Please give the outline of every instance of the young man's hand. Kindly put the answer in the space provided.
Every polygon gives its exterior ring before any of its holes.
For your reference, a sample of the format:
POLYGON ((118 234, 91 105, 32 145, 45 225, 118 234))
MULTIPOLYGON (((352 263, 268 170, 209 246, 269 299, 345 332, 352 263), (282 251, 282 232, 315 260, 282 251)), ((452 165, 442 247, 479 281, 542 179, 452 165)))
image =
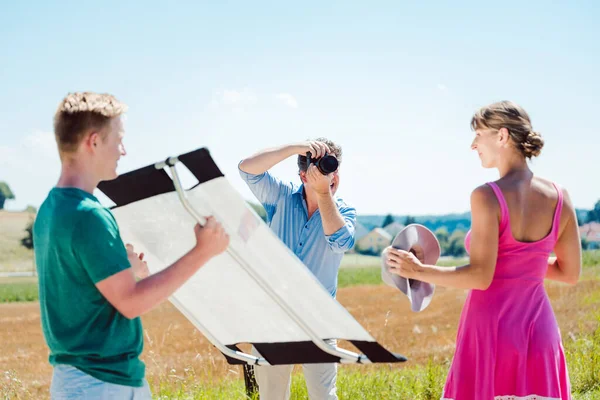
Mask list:
POLYGON ((126 247, 127 251, 127 255, 135 276, 139 279, 143 279, 149 276, 149 270, 147 264, 147 262, 143 260, 144 252, 138 255, 134 250, 133 245, 127 243, 126 247))
POLYGON ((196 237, 196 248, 199 252, 209 256, 209 257, 213 257, 223 252, 227 249, 230 240, 222 225, 216 221, 214 217, 211 216, 207 218, 204 226, 196 225, 194 229, 196 237))

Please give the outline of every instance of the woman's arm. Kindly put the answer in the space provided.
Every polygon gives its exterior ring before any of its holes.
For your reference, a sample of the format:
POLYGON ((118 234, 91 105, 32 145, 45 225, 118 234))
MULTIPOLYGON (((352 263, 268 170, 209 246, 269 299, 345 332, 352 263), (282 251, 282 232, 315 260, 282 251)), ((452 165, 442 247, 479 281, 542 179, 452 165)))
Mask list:
POLYGON ((563 190, 564 197, 563 210, 561 214, 561 220, 565 221, 563 227, 559 232, 558 239, 553 250, 557 257, 551 257, 548 261, 548 267, 546 275, 547 279, 558 281, 574 285, 579 279, 582 266, 582 256, 580 235, 576 213, 570 198, 566 190, 563 190))
POLYGON ((495 270, 498 250, 499 223, 500 219, 499 205, 493 190, 487 185, 482 185, 473 191, 471 197, 471 212, 472 218, 470 252, 470 263, 462 266, 448 267, 441 267, 422 264, 412 253, 388 247, 384 251, 383 256, 387 258, 387 262, 391 272, 407 278, 414 279, 442 286, 470 289, 486 290, 492 281, 495 270))

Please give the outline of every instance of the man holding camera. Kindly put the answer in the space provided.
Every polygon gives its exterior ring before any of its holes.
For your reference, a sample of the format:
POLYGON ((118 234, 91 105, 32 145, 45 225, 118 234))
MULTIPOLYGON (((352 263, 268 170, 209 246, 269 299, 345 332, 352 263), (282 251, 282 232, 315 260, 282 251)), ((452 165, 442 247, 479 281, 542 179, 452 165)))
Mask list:
MULTIPOLYGON (((338 271, 344 252, 353 247, 355 234, 356 209, 335 195, 340 183, 339 165, 341 161, 342 148, 324 137, 313 141, 266 149, 241 161, 239 165, 240 175, 266 210, 268 224, 277 235, 299 258, 332 296, 336 298, 338 271), (296 154, 301 184, 282 181, 267 171, 280 162, 296 154)), ((292 365, 260 366, 255 369, 261 400, 276 400, 289 399, 292 365)), ((336 388, 337 364, 306 364, 303 368, 310 399, 337 399, 336 388)), ((330 344, 335 345, 334 339, 330 344)))

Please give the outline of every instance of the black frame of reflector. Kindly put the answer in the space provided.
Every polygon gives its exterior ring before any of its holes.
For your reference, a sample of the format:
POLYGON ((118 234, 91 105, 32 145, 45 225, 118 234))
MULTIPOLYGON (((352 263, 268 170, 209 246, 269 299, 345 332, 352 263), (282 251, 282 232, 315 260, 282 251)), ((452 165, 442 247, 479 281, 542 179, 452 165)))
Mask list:
MULTIPOLYGON (((172 180, 164 169, 157 169, 155 164, 154 164, 132 171, 128 172, 119 176, 113 180, 100 182, 97 188, 115 203, 114 208, 119 207, 145 199, 166 193, 173 192, 176 190, 172 180)), ((178 156, 177 159, 183 163, 198 181, 194 187, 216 178, 224 176, 212 158, 209 151, 205 148, 201 148, 178 156)))
MULTIPOLYGON (((299 342, 254 343, 251 343, 261 355, 272 365, 299 364, 326 363, 339 363, 341 359, 323 351, 311 341, 301 341, 299 342)), ((377 342, 363 341, 349 341, 365 355, 371 363, 394 363, 407 361, 406 357, 398 354, 391 353, 377 342)), ((230 364, 246 364, 238 360, 231 358, 224 354, 230 364)), ((231 350, 241 351, 237 345, 227 345, 231 350)))

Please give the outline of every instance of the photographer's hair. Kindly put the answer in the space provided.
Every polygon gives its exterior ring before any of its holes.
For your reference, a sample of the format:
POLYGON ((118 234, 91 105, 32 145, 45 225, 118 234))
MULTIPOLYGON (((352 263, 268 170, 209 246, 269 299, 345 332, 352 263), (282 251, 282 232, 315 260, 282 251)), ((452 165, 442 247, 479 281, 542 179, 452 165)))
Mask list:
POLYGON ((517 148, 523 156, 530 159, 539 155, 544 145, 544 141, 540 133, 534 131, 528 114, 523 108, 511 101, 502 101, 480 108, 473 116, 470 123, 472 130, 481 129, 491 129, 500 130, 502 127, 507 129, 512 140, 517 148))
MULTIPOLYGON (((329 148, 331 152, 337 159, 340 165, 342 161, 342 150, 341 146, 337 145, 332 141, 326 138, 321 137, 312 140, 316 141, 321 142, 326 144, 329 148)), ((308 168, 308 161, 306 155, 298 155, 297 164, 300 172, 306 172, 308 168)))
POLYGON ((107 126, 112 118, 117 117, 126 112, 127 106, 119 101, 113 96, 109 94, 101 94, 90 92, 79 92, 75 93, 69 93, 60 103, 54 117, 54 131, 59 153, 71 153, 77 150, 77 148, 85 134, 93 130, 99 131, 107 126))

